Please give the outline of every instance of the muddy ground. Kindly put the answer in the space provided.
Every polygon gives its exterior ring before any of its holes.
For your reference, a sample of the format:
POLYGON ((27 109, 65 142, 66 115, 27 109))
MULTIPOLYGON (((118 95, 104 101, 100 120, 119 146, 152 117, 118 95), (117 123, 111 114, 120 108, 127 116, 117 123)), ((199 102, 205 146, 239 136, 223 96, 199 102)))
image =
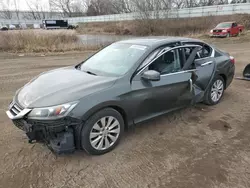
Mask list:
MULTIPOLYGON (((91 156, 79 151, 71 155, 55 156, 46 146, 39 144, 29 144, 23 132, 17 129, 5 115, 5 111, 16 90, 36 75, 44 71, 67 65, 72 65, 84 58, 87 54, 80 53, 56 56, 36 57, 20 57, 4 54, 0 54, 0 174, 0 188, 40 188, 98 187, 102 188, 119 187, 132 188, 136 187, 193 188, 246 188, 250 186, 250 82, 234 80, 232 85, 227 90, 221 103, 216 106, 209 107, 201 104, 172 113, 140 125, 127 131, 119 146, 114 151, 102 156, 91 156)), ((237 75, 240 75, 245 65, 250 62, 250 43, 232 44, 225 44, 221 42, 218 46, 234 55, 236 59, 237 75)))

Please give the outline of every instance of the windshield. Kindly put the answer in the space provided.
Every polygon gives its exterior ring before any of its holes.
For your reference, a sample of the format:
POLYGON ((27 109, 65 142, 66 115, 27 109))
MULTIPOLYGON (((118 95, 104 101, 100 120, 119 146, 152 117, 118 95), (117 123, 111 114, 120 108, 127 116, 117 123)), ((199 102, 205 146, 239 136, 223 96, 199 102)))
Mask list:
POLYGON ((232 25, 232 23, 221 23, 217 25, 216 28, 230 28, 232 25))
POLYGON ((121 43, 115 43, 105 48, 96 54, 85 61, 81 66, 81 70, 88 73, 96 75, 100 75, 109 76, 107 75, 116 76, 121 76, 127 73, 132 67, 140 58, 146 52, 147 46, 129 44, 121 43))

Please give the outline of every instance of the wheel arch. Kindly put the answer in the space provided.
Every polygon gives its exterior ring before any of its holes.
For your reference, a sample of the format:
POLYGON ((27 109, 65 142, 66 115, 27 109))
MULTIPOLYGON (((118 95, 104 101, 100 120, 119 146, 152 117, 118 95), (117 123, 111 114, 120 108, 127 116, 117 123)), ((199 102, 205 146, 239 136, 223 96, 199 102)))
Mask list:
POLYGON ((120 113, 124 121, 125 128, 127 128, 129 124, 129 120, 127 111, 119 104, 115 102, 106 102, 108 103, 100 104, 94 107, 89 110, 82 116, 82 120, 85 121, 86 121, 93 115, 97 112, 106 108, 111 108, 115 110, 120 113))
POLYGON ((133 122, 133 119, 129 119, 127 111, 120 105, 116 102, 106 102, 108 103, 103 103, 96 106, 92 108, 82 115, 81 120, 82 123, 77 126, 74 129, 76 138, 75 136, 75 139, 76 147, 80 149, 82 149, 80 143, 82 138, 81 137, 81 132, 83 128, 86 121, 93 115, 99 111, 100 111, 106 108, 111 108, 115 110, 120 113, 124 121, 124 125, 126 130, 133 122))
MULTIPOLYGON (((221 73, 218 75, 221 76, 223 78, 225 86, 227 86, 227 78, 225 74, 221 73)), ((225 87, 225 89, 226 89, 226 88, 225 87)))

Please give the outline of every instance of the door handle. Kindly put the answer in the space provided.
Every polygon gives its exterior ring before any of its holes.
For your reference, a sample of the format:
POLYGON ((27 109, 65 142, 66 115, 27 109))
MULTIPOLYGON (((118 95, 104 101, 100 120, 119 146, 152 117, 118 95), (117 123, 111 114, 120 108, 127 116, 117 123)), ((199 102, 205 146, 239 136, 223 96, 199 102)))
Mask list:
POLYGON ((190 93, 192 93, 193 89, 193 80, 191 79, 189 79, 190 87, 190 93))
POLYGON ((202 67, 208 65, 212 64, 213 62, 214 61, 211 61, 201 64, 202 67))

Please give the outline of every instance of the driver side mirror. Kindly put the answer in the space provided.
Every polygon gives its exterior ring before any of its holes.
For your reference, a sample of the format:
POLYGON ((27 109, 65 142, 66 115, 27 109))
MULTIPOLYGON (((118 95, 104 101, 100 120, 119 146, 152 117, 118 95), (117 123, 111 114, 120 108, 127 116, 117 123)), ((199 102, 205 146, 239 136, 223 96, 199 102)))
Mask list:
POLYGON ((149 70, 145 72, 144 72, 141 77, 146 80, 153 81, 159 81, 160 79, 160 73, 154 70, 149 70))

